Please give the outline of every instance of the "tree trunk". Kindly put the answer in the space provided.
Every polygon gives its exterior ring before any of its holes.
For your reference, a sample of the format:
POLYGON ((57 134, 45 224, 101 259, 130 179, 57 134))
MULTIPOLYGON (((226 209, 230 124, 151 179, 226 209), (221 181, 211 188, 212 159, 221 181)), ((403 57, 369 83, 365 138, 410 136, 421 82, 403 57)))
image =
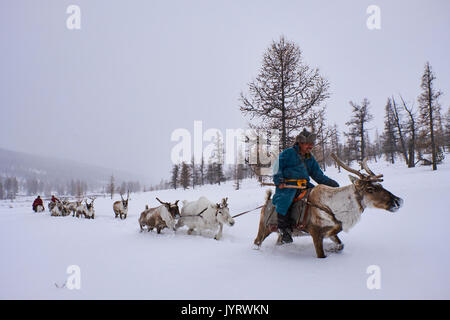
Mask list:
POLYGON ((360 130, 361 136, 361 155, 360 164, 362 170, 362 161, 364 158, 365 147, 364 134, 364 119, 361 119, 361 125, 360 130))
POLYGON ((428 79, 428 104, 429 112, 430 120, 429 118, 430 130, 431 137, 432 157, 432 170, 437 170, 437 166, 436 161, 437 163, 436 154, 436 149, 434 137, 433 115, 432 104, 432 98, 431 77, 429 69, 428 72, 429 72, 428 79))
POLYGON ((401 130, 400 118, 398 113, 394 97, 392 97, 393 109, 393 115, 395 123, 399 136, 402 154, 404 158, 406 164, 408 165, 409 162, 407 153, 404 141, 403 134, 401 130))

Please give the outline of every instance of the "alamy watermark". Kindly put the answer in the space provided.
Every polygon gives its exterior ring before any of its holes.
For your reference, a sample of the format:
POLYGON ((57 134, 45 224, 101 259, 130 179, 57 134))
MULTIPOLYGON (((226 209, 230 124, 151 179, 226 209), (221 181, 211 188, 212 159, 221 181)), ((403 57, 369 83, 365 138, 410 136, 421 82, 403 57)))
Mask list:
POLYGON ((66 27, 70 30, 77 30, 81 29, 81 10, 79 6, 77 5, 69 5, 66 10, 66 13, 70 15, 69 16, 66 21, 66 27))
POLYGON ((67 288, 70 290, 75 290, 73 289, 80 290, 81 288, 81 268, 77 265, 69 265, 66 270, 66 273, 69 275, 64 283, 65 284, 59 285, 55 283, 56 288, 67 288))
POLYGON ((366 285, 369 290, 377 289, 377 290, 381 289, 381 268, 377 265, 371 265, 367 267, 366 272, 366 273, 371 275, 367 278, 366 285))
POLYGON ((367 7, 366 12, 366 13, 370 15, 367 19, 366 21, 366 25, 369 30, 380 30, 381 28, 381 10, 379 6, 375 5, 371 5, 367 7))
POLYGON ((261 174, 271 174, 272 170, 270 167, 276 162, 279 152, 279 130, 233 129, 226 129, 224 134, 221 130, 214 128, 210 128, 203 132, 203 121, 194 121, 193 130, 193 135, 187 128, 179 128, 174 130, 171 135, 171 141, 178 143, 172 148, 171 155, 171 159, 172 163, 177 164, 184 162, 189 163, 193 159, 195 164, 200 164, 203 158, 206 163, 212 159, 217 162, 228 165, 239 164, 261 165, 268 171, 261 174))

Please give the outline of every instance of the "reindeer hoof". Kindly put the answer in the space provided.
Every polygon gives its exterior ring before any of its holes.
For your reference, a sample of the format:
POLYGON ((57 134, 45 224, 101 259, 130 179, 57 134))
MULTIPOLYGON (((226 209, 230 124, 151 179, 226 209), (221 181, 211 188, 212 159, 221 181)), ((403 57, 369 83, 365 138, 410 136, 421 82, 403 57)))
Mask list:
POLYGON ((336 245, 326 249, 327 252, 332 252, 337 253, 341 252, 344 248, 344 244, 338 244, 336 245))

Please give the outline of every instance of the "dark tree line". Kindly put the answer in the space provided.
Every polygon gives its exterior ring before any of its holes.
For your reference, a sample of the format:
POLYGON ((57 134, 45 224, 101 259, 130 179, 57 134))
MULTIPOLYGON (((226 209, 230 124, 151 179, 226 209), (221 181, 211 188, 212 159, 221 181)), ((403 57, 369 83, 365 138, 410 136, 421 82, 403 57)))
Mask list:
POLYGON ((30 178, 30 177, 22 179, 15 177, 9 177, 5 178, 0 178, 0 199, 15 199, 19 192, 28 196, 40 195, 47 196, 54 194, 61 196, 69 195, 70 196, 82 196, 87 192, 88 186, 86 182, 79 180, 72 180, 66 183, 55 181, 49 181, 36 178, 30 178))
POLYGON ((123 195, 128 193, 128 192, 132 193, 141 192, 142 190, 141 184, 137 181, 130 181, 126 182, 124 181, 116 186, 114 175, 111 175, 109 183, 105 186, 104 193, 109 194, 111 199, 113 199, 114 194, 118 194, 123 196, 123 195))
MULTIPOLYGON (((0 200, 5 199, 15 199, 19 192, 23 195, 32 196, 39 195, 47 197, 54 195, 60 196, 83 197, 89 192, 100 192, 101 190, 90 189, 88 185, 85 181, 78 179, 73 179, 67 182, 57 181, 52 181, 41 179, 34 177, 21 178, 13 177, 0 177, 0 200)), ((129 191, 131 193, 143 191, 141 185, 138 181, 126 181, 116 186, 114 182, 114 178, 112 175, 111 178, 110 183, 104 187, 103 192, 114 195, 114 193, 125 194, 129 191), (111 192, 111 187, 113 188, 112 193, 111 192)))
POLYGON ((0 176, 0 198, 1 200, 6 199, 15 199, 19 191, 19 183, 16 177, 11 177, 3 178, 3 180, 0 176))
POLYGON ((170 181, 169 185, 165 184, 160 184, 160 187, 151 187, 150 191, 168 188, 168 187, 173 189, 182 188, 183 190, 191 188, 194 189, 197 187, 208 184, 212 185, 215 184, 219 185, 224 182, 229 181, 234 181, 236 190, 240 188, 240 183, 243 179, 256 176, 248 164, 237 164, 228 166, 225 170, 223 164, 215 163, 210 163, 206 166, 206 170, 204 172, 204 176, 203 180, 199 174, 201 166, 191 163, 182 162, 181 164, 174 164, 172 168, 170 181), (192 173, 197 172, 196 175, 192 173))

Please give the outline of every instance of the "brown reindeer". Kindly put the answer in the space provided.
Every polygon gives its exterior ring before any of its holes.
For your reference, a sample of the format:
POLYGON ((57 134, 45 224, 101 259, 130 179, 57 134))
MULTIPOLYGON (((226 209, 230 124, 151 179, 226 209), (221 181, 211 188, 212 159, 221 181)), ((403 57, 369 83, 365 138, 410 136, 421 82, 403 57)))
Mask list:
POLYGON ((113 203, 113 210, 115 214, 115 218, 116 218, 120 215, 120 219, 125 219, 127 218, 128 208, 129 194, 129 190, 127 193, 127 198, 125 201, 124 198, 123 199, 122 194, 120 194, 121 198, 121 201, 117 201, 113 203))
POLYGON ((153 208, 149 208, 146 205, 146 209, 140 214, 139 222, 141 233, 147 225, 147 230, 151 231, 155 228, 157 229, 157 233, 160 234, 161 230, 165 228, 169 227, 175 230, 175 218, 179 218, 180 216, 178 205, 179 199, 175 203, 163 202, 157 198, 156 199, 163 205, 153 208))
MULTIPOLYGON (((307 212, 309 212, 302 224, 295 227, 292 235, 296 236, 311 235, 318 258, 325 258, 323 247, 323 239, 329 238, 336 244, 332 251, 341 251, 344 246, 337 234, 343 230, 346 232, 358 222, 365 208, 369 207, 383 209, 392 212, 396 211, 403 205, 403 200, 382 187, 378 182, 382 182, 382 175, 376 175, 367 167, 367 157, 363 161, 363 168, 369 174, 364 174, 347 166, 333 154, 332 156, 341 167, 350 172, 358 176, 358 178, 350 175, 351 184, 340 188, 334 188, 323 185, 318 185, 312 189, 307 200, 307 212)), ((259 247, 267 236, 276 230, 265 224, 265 215, 269 214, 276 215, 276 211, 270 212, 265 212, 266 207, 269 208, 268 204, 271 199, 271 190, 268 190, 266 197, 266 202, 261 211, 260 221, 258 233, 253 243, 259 247)), ((279 234, 278 243, 281 243, 279 234)))

